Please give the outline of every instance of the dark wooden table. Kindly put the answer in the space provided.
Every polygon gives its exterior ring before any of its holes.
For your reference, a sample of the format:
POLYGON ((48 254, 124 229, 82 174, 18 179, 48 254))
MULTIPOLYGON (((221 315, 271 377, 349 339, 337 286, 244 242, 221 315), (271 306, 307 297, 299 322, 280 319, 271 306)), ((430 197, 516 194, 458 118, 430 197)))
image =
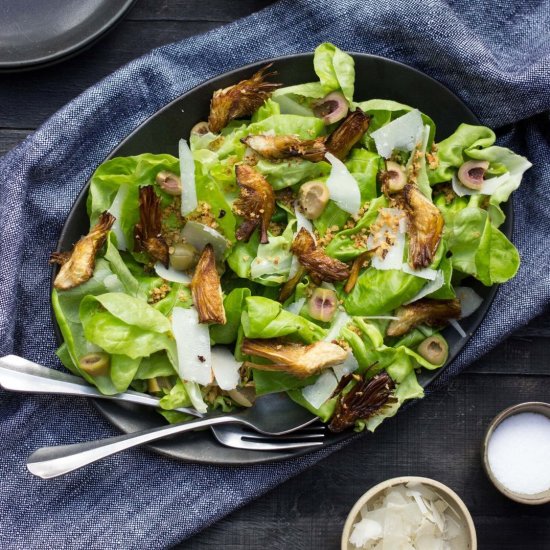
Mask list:
MULTIPOLYGON (((550 550, 550 506, 530 507, 513 503, 502 496, 490 485, 481 468, 480 447, 485 428, 494 415, 511 404, 531 400, 550 401, 550 315, 545 315, 523 328, 456 379, 447 387, 383 425, 374 436, 366 436, 298 476, 177 547, 196 550, 208 548, 241 549, 334 549, 338 547, 344 519, 356 499, 376 482, 399 475, 422 475, 437 479, 450 486, 461 495, 470 509, 475 520, 481 550, 550 550)), ((125 63, 157 46, 209 30, 269 5, 270 0, 138 0, 123 22, 103 40, 84 53, 60 65, 28 73, 0 75, 0 155, 16 145, 59 108, 89 86, 125 63)))

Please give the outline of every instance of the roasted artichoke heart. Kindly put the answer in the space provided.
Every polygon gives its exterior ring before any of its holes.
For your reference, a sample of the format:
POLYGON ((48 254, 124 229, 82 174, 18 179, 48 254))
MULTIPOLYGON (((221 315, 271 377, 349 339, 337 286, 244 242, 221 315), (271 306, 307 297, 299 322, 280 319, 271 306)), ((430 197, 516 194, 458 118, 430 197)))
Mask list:
POLYGON ((115 217, 106 210, 100 216, 97 223, 91 228, 88 234, 80 239, 74 246, 71 252, 51 253, 50 262, 59 264, 61 267, 54 281, 54 288, 61 290, 67 290, 75 287, 89 280, 92 276, 94 271, 96 255, 103 245, 110 229, 115 221, 115 217))
POLYGON ((397 310, 395 314, 399 319, 391 322, 388 327, 387 332, 387 336, 400 336, 405 334, 415 327, 421 324, 437 327, 445 326, 452 319, 458 319, 461 314, 461 307, 459 299, 439 300, 425 298, 417 301, 411 304, 403 306, 397 310))
POLYGON ((291 247, 292 252, 296 255, 301 265, 305 267, 312 276, 322 281, 332 282, 345 280, 349 277, 350 271, 347 264, 328 256, 323 249, 317 247, 313 237, 306 229, 302 227, 295 237, 291 247))
POLYGON ((318 162, 323 160, 326 152, 325 141, 324 137, 311 140, 303 140, 295 136, 288 135, 278 136, 256 135, 250 135, 240 140, 263 157, 272 160, 276 160, 297 157, 313 162, 318 162))
MULTIPOLYGON (((390 376, 384 371, 367 380, 360 376, 356 384, 345 394, 341 394, 334 414, 329 425, 329 429, 333 432, 340 432, 349 427, 353 426, 356 420, 362 419, 366 420, 385 406, 395 400, 393 396, 393 392, 395 385, 390 376)), ((353 379, 357 379, 357 376, 350 374, 342 378, 338 388, 343 388, 353 379)))
POLYGON ((244 338, 242 345, 242 352, 246 354, 265 358, 271 360, 273 364, 262 365, 254 364, 255 368, 261 370, 287 372, 297 377, 304 378, 320 372, 329 367, 343 362, 346 358, 348 352, 338 345, 330 342, 320 341, 309 345, 285 341, 277 339, 252 339, 244 338))
POLYGON ((236 236, 237 240, 247 242, 255 229, 259 227, 260 231, 260 242, 264 244, 268 243, 268 237, 267 232, 269 224, 275 208, 275 196, 272 187, 262 175, 252 167, 247 165, 238 165, 235 169, 237 181, 240 189, 240 195, 234 202, 233 207, 234 211, 237 215, 242 216, 244 220, 236 231, 236 236))
POLYGON ((167 268, 169 264, 169 248, 162 235, 162 226, 160 202, 160 198, 155 192, 153 186, 140 187, 139 194, 139 207, 140 221, 134 228, 135 249, 138 251, 144 251, 154 260, 161 262, 167 268))
POLYGON ((357 144, 369 127, 370 117, 367 115, 358 107, 353 113, 349 114, 339 127, 334 130, 326 140, 326 149, 336 157, 341 160, 345 159, 353 146, 357 144))
POLYGON ((214 92, 211 102, 208 123, 210 131, 216 133, 220 132, 231 120, 252 115, 270 96, 274 90, 282 85, 278 83, 265 82, 265 79, 276 75, 276 72, 266 72, 273 64, 269 64, 254 74, 251 78, 243 80, 236 84, 214 92))
POLYGON ((214 250, 211 244, 207 244, 204 248, 194 272, 191 284, 193 302, 197 310, 200 323, 209 323, 226 324, 226 317, 224 308, 220 277, 216 268, 216 262, 214 250))
POLYGON ((409 254, 409 263, 412 268, 417 269, 427 267, 431 264, 440 242, 444 224, 444 219, 438 208, 425 197, 416 185, 408 183, 404 186, 400 200, 407 215, 410 239, 409 254))

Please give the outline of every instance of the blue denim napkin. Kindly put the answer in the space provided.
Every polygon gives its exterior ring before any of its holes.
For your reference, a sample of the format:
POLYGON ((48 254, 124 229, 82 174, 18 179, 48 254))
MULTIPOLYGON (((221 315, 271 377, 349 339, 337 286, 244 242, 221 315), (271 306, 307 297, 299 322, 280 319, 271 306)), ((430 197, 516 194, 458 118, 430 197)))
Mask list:
MULTIPOLYGON (((74 198, 95 169, 117 143, 162 106, 209 77, 257 60, 314 49, 319 42, 332 41, 343 49, 373 53, 404 62, 438 79, 461 97, 484 123, 499 130, 499 142, 528 157, 534 163, 514 197, 515 217, 513 240, 521 253, 522 266, 516 279, 501 288, 487 318, 465 349, 437 382, 439 386, 527 321, 544 310, 550 299, 550 249, 548 245, 550 204, 550 4, 546 1, 464 0, 352 1, 316 0, 284 0, 248 18, 198 37, 162 47, 131 63, 82 94, 54 116, 23 143, 0 160, 0 354, 12 352, 49 366, 58 366, 53 354, 55 347, 49 308, 49 258, 74 198)), ((236 469, 185 464, 138 449, 112 457, 60 479, 43 481, 31 476, 25 468, 25 458, 38 447, 105 437, 118 433, 86 401, 56 397, 36 397, 2 393, 0 400, 0 548, 163 548, 180 541, 335 451, 334 447, 281 463, 236 469)))

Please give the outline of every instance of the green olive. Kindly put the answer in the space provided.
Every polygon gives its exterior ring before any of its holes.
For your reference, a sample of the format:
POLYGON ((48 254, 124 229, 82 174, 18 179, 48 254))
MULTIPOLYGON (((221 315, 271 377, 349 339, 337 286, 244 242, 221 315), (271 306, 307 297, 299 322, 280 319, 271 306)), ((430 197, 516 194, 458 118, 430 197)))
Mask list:
POLYGON ((338 304, 337 296, 334 290, 324 288, 316 288, 312 294, 308 301, 308 311, 311 318, 321 321, 327 322, 332 319, 336 311, 338 304))
POLYGON ((445 363, 448 357, 448 345, 445 339, 440 334, 436 334, 429 337, 422 341, 417 350, 418 354, 431 363, 435 365, 441 365, 445 363))
POLYGON ((389 193, 394 193, 399 191, 403 189, 407 181, 404 169, 401 165, 395 162, 391 161, 386 161, 386 169, 382 176, 382 177, 386 183, 387 187, 389 193))
POLYGON ((160 188, 168 194, 174 196, 180 196, 182 193, 182 187, 181 180, 179 176, 171 172, 167 171, 160 171, 156 177, 156 181, 160 188))
POLYGON ((298 195, 298 200, 304 212, 305 217, 312 220, 318 218, 324 210, 329 200, 329 192, 325 182, 315 180, 303 184, 300 188, 298 195))
POLYGON ((204 135, 210 131, 209 128, 208 123, 204 121, 203 121, 194 125, 190 133, 196 135, 200 135, 198 136, 204 135))
POLYGON ((93 352, 82 356, 79 360, 79 366, 83 371, 92 376, 98 376, 107 374, 110 364, 110 357, 107 353, 101 352, 93 352))
POLYGON ((176 270, 182 271, 186 271, 192 268, 197 264, 199 256, 197 249, 190 244, 186 243, 179 243, 174 246, 170 253, 170 267, 176 270))

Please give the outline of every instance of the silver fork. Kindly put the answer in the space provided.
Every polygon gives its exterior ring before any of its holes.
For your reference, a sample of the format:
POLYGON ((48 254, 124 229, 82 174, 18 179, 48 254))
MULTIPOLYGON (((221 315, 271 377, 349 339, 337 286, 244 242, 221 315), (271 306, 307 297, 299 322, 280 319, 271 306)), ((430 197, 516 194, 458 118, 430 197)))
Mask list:
MULTIPOLYGON (((159 399, 153 396, 130 390, 116 395, 105 395, 89 384, 82 378, 50 369, 15 355, 8 355, 0 359, 0 386, 7 390, 19 392, 71 395, 109 400, 129 402, 150 407, 158 407, 159 399)), ((226 425, 210 426, 217 441, 226 446, 240 449, 260 451, 274 451, 317 446, 322 444, 324 433, 323 425, 319 424, 296 431, 291 439, 287 436, 270 436, 262 434, 253 434, 243 426, 237 425, 226 425)), ((198 417, 202 417, 201 413, 192 408, 180 408, 176 410, 198 417)))
POLYGON ((259 451, 273 451, 304 448, 320 445, 323 443, 325 432, 325 426, 320 422, 318 422, 287 435, 270 437, 250 430, 243 426, 232 425, 216 426, 211 428, 214 436, 218 442, 228 447, 259 451))

